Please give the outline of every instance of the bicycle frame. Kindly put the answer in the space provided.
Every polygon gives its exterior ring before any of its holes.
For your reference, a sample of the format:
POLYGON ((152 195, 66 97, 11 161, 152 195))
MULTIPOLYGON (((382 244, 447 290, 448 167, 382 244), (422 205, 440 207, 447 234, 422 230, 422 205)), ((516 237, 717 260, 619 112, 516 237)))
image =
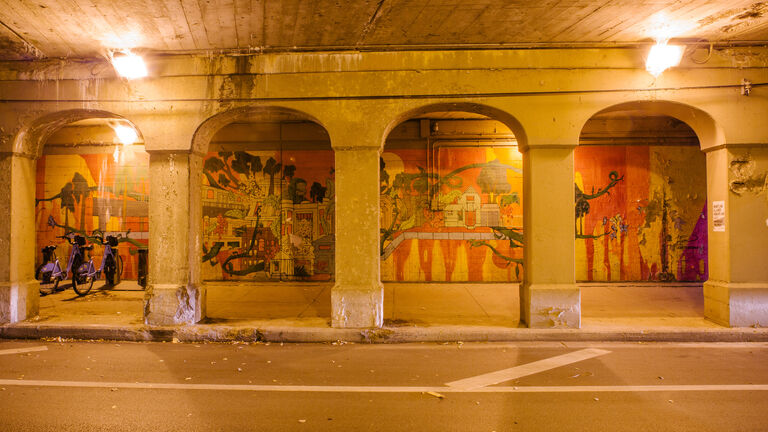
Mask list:
POLYGON ((104 243, 104 251, 102 257, 101 263, 99 268, 96 272, 98 278, 100 277, 104 269, 106 263, 109 256, 113 257, 114 260, 116 260, 116 257, 112 247, 108 243, 104 243))
POLYGON ((57 278, 62 279, 66 279, 66 274, 62 270, 59 260, 55 252, 55 246, 48 246, 53 249, 44 252, 44 260, 45 264, 41 268, 40 272, 44 274, 45 273, 50 272, 49 279, 57 278))

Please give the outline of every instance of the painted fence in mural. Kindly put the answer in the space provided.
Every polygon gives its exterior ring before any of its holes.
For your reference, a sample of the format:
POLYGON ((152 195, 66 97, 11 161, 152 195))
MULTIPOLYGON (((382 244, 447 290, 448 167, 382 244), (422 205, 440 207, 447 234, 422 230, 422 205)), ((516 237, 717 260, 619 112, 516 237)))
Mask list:
POLYGON ((381 233, 380 245, 381 261, 381 279, 385 281, 518 281, 522 275, 522 157, 515 146, 482 147, 454 146, 439 147, 429 152, 423 149, 384 149, 381 160, 381 193, 380 197, 381 233))
POLYGON ((334 268, 334 155, 332 150, 261 151, 209 152, 205 158, 203 172, 203 263, 202 276, 206 280, 332 280, 334 268))
MULTIPOLYGON (((64 265, 69 257, 70 245, 64 240, 56 237, 71 231, 88 237, 97 231, 113 235, 121 235, 118 251, 123 261, 123 279, 136 279, 138 275, 138 249, 148 246, 148 205, 149 193, 148 170, 148 153, 130 149, 119 154, 44 155, 37 161, 36 184, 36 217, 37 265, 42 263, 41 247, 51 244, 57 245, 57 256, 64 265)), ((101 245, 97 242, 92 254, 96 266, 100 265, 103 251, 101 245)))
POLYGON ((707 279, 706 172, 704 154, 695 146, 581 146, 575 152, 576 212, 576 279, 583 281, 702 281, 707 279))

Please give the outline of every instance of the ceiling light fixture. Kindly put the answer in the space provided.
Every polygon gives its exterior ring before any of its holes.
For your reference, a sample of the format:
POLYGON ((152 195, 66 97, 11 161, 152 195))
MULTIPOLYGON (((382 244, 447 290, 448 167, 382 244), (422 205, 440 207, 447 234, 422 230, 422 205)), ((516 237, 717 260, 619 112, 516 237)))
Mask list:
POLYGON ((123 125, 117 125, 113 127, 113 129, 118 141, 125 146, 130 145, 136 142, 138 138, 138 135, 135 129, 131 127, 123 125))
POLYGON ((646 70, 655 77, 657 77, 665 70, 679 65, 683 55, 684 47, 677 45, 667 45, 667 40, 659 41, 651 47, 646 62, 646 70))
POLYGON ((110 59, 115 69, 119 75, 127 79, 134 79, 146 77, 148 73, 146 66, 142 57, 133 53, 129 50, 122 50, 124 51, 115 52, 110 55, 110 59))

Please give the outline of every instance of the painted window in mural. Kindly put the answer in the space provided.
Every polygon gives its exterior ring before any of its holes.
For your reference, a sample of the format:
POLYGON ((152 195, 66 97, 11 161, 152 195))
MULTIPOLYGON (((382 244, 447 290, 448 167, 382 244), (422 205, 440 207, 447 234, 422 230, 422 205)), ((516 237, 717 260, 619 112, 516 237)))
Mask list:
POLYGON ((706 184, 705 157, 697 146, 667 145, 647 145, 581 146, 575 150, 576 228, 576 259, 577 281, 705 281, 708 275, 707 256, 706 184))
MULTIPOLYGON (((57 256, 64 262, 68 256, 70 246, 64 239, 55 238, 71 231, 84 235, 93 242, 94 231, 100 231, 106 235, 120 235, 118 251, 123 263, 122 279, 138 279, 138 249, 148 247, 148 213, 149 187, 148 174, 149 158, 142 146, 127 146, 124 151, 89 154, 47 154, 38 159, 36 177, 36 216, 37 266, 42 262, 41 247, 51 244, 58 245, 57 256)), ((99 242, 95 242, 95 247, 91 255, 96 263, 100 263, 102 250, 99 242)))
POLYGON ((522 157, 515 145, 469 145, 461 142, 441 141, 430 146, 430 150, 387 146, 382 154, 380 165, 381 191, 380 197, 381 233, 380 248, 381 258, 381 276, 383 281, 519 281, 522 274, 522 157))
POLYGON ((258 281, 281 280, 322 281, 334 278, 334 154, 332 150, 309 150, 284 147, 276 150, 214 151, 208 153, 204 160, 202 193, 203 211, 203 279, 208 280, 253 280, 258 281))

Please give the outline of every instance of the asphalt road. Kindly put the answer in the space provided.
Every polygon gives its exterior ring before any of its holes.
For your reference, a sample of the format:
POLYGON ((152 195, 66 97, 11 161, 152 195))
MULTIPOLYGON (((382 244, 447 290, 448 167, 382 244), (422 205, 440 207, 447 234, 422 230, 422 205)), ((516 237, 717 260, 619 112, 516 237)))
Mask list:
POLYGON ((374 345, 344 344, 208 344, 0 341, 0 431, 391 431, 768 431, 768 344, 495 343, 374 345))

